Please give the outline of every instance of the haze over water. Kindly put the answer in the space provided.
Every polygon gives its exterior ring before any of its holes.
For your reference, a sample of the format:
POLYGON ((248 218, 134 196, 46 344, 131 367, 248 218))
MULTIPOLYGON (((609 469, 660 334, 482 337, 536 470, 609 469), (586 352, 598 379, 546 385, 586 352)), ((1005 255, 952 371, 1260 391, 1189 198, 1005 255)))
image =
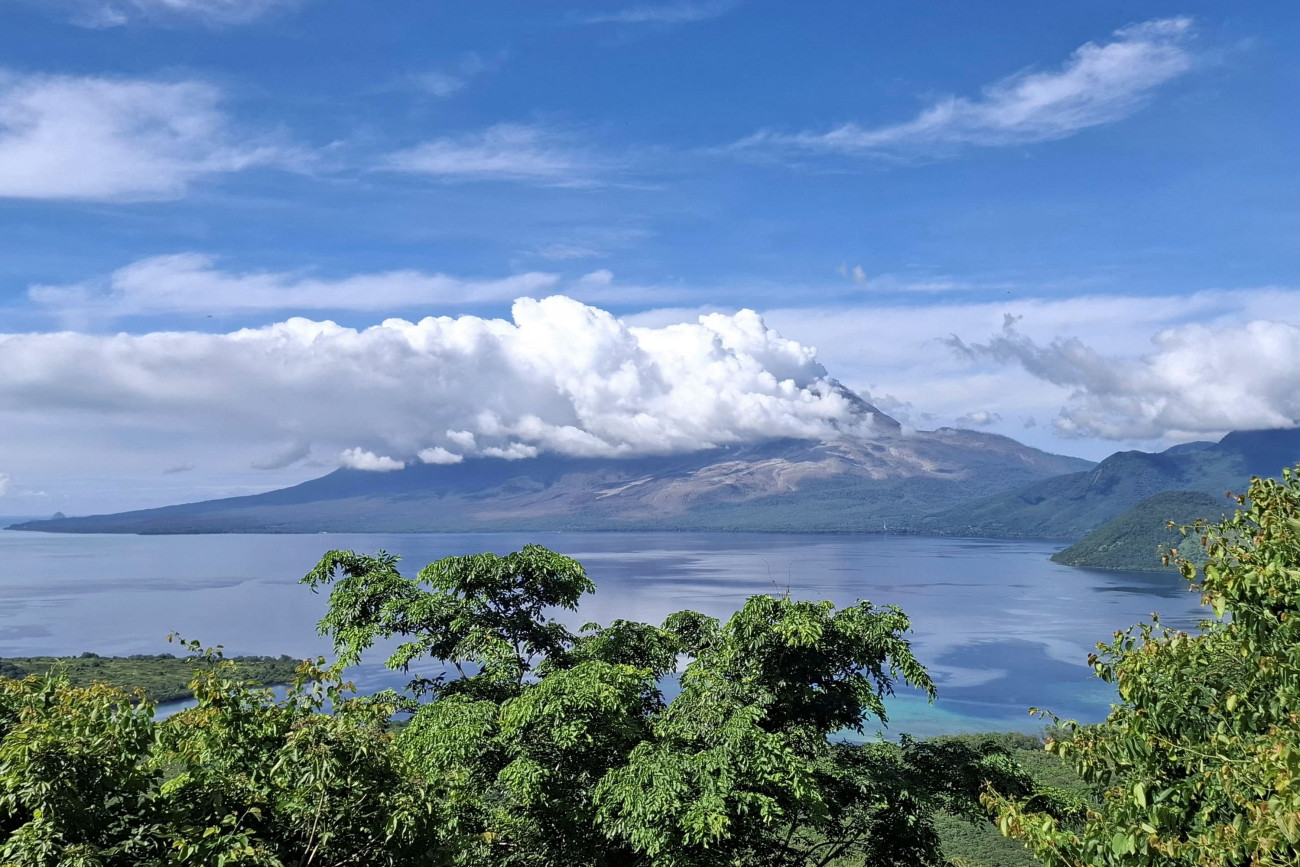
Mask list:
MULTIPOLYGON (((1046 707, 1063 717, 1094 721, 1104 716, 1114 693, 1093 677, 1084 660, 1096 642, 1158 610, 1170 627, 1192 628, 1204 614, 1178 575, 1083 570, 1052 564, 1047 558, 1059 545, 1048 542, 908 537, 690 533, 573 533, 389 535, 375 534, 144 536, 63 535, 3 531, 0 541, 0 656, 159 653, 175 649, 164 640, 171 630, 238 653, 304 656, 330 653, 329 643, 315 633, 327 599, 296 583, 329 548, 396 552, 407 575, 439 557, 488 551, 507 553, 533 541, 580 560, 598 587, 577 613, 563 618, 572 624, 621 618, 658 623, 671 612, 688 607, 724 619, 752 593, 789 593, 796 598, 899 605, 912 619, 914 650, 938 683, 939 699, 932 708, 906 687, 891 704, 890 734, 1022 729, 1037 732, 1043 724, 1026 713, 1030 706, 1046 707)), ((382 652, 376 650, 353 674, 362 691, 400 685, 406 678, 382 669, 382 652)))

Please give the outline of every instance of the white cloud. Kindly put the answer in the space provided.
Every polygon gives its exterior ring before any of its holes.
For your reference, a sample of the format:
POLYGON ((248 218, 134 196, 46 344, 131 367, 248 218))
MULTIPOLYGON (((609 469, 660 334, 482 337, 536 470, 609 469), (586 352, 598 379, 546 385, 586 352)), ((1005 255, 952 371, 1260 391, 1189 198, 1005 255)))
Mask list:
POLYGON ((1196 323, 1162 330, 1151 339, 1155 350, 1137 358, 1126 355, 1104 355, 1077 338, 1059 338, 1042 345, 1016 331, 1016 321, 1009 317, 1002 331, 985 343, 966 343, 954 338, 951 345, 971 359, 1018 364, 1035 377, 1072 390, 1071 400, 1053 423, 1061 434, 1119 440, 1220 434, 1229 430, 1291 427, 1300 424, 1300 325, 1260 319, 1225 329, 1196 323))
POLYGON ((1001 414, 984 410, 977 410, 968 413, 962 416, 957 419, 958 424, 962 426, 973 427, 986 427, 1001 421, 1001 414))
POLYGON ((790 135, 763 131, 739 143, 740 148, 767 147, 858 155, 935 155, 963 146, 1003 146, 1028 144, 1064 138, 1088 128, 1120 121, 1142 107, 1160 86, 1188 72, 1195 63, 1187 44, 1193 29, 1189 18, 1169 18, 1128 26, 1115 32, 1112 41, 1099 45, 1090 41, 1077 49, 1058 71, 1017 73, 986 88, 979 98, 947 97, 926 108, 912 121, 869 129, 850 122, 828 132, 807 132, 790 135))
POLYGON ((582 19, 583 23, 592 24, 614 23, 621 24, 672 24, 693 23, 722 16, 740 5, 740 0, 704 0, 704 2, 666 2, 638 5, 607 13, 589 16, 582 19))
POLYGON ((441 446, 437 446, 421 450, 416 454, 422 463, 428 464, 443 465, 456 464, 463 461, 463 455, 452 452, 441 446))
POLYGON ((866 286, 868 282, 865 270, 861 265, 856 265, 851 268, 846 264, 842 263, 837 270, 840 275, 852 280, 856 284, 862 286, 866 286))
POLYGON ((471 80, 495 69, 504 57, 501 56, 491 62, 475 52, 466 52, 452 67, 428 71, 411 76, 410 80, 418 89, 440 98, 450 97, 463 90, 471 80))
POLYGON ((5 473, 0 473, 0 497, 4 497, 8 494, 11 484, 11 479, 9 475, 5 473))
POLYGON ((475 281, 410 270, 357 275, 330 280, 289 272, 230 272, 219 270, 211 257, 192 252, 144 258, 115 271, 106 279, 61 286, 37 285, 27 291, 32 301, 67 315, 80 316, 94 315, 121 316, 167 313, 216 313, 257 310, 387 310, 423 306, 461 305, 507 300, 550 288, 558 282, 558 275, 530 272, 494 280, 475 281))
POLYGON ((592 456, 674 452, 775 437, 821 437, 863 422, 827 378, 812 349, 777 335, 753 312, 709 316, 660 328, 630 327, 607 312, 559 295, 541 300, 521 299, 514 304, 512 320, 441 316, 413 322, 393 318, 363 331, 300 318, 228 334, 186 332, 98 335, 71 332, 0 335, 0 453, 48 452, 54 430, 61 455, 96 461, 108 430, 114 430, 114 461, 127 462, 132 447, 158 461, 159 444, 177 444, 166 459, 177 463, 179 452, 213 472, 251 465, 280 467, 312 453, 337 456, 347 466, 375 469, 444 452, 518 459, 543 451, 592 456))
POLYGON ((381 169, 433 176, 448 181, 473 181, 496 180, 523 181, 560 186, 586 185, 593 182, 601 167, 596 159, 565 136, 538 127, 513 124, 499 124, 477 133, 435 139, 388 155, 381 163, 381 169))
POLYGON ((220 90, 201 81, 165 82, 152 80, 15 74, 0 71, 0 198, 96 200, 155 200, 181 197, 192 182, 207 175, 234 172, 260 165, 289 165, 295 158, 287 149, 267 143, 237 138, 220 106, 220 90))
MULTIPOLYGON (((943 341, 950 335, 958 335, 969 344, 1001 331, 1007 313, 1016 318, 1015 330, 1042 346, 1074 337, 1108 359, 1132 358, 1136 347, 1148 346, 1154 334, 1196 323, 1220 333, 1235 333, 1253 320, 1281 321, 1300 328, 1300 290, 1279 287, 1215 290, 1148 296, 1087 295, 1062 298, 1018 298, 988 302, 937 302, 922 294, 927 302, 772 308, 761 311, 766 321, 777 330, 818 346, 818 358, 835 376, 888 413, 920 428, 959 424, 960 418, 978 408, 1002 416, 988 428, 1021 439, 1039 447, 1100 458, 1116 449, 1112 442, 1063 437, 1065 432, 1043 423, 1069 404, 1076 385, 1059 385, 1030 373, 1018 363, 958 355, 943 341), (1021 423, 1030 416, 1039 420, 1038 427, 1026 430, 1021 423)), ((1163 435, 1154 426, 1134 427, 1131 447, 1147 448, 1203 436, 1163 435)), ((660 319, 657 313, 631 318, 639 324, 660 319)))
POLYGON ((560 261, 602 257, 604 253, 598 249, 587 245, 564 243, 556 243, 539 247, 536 251, 536 255, 544 259, 560 261))
POLYGON ((405 468, 405 462, 386 456, 381 456, 358 447, 354 447, 343 451, 339 456, 339 462, 341 466, 352 469, 373 472, 387 472, 399 470, 405 468))
POLYGON ((211 25, 240 24, 252 21, 276 9, 297 5, 298 0, 55 0, 55 7, 71 10, 73 23, 86 27, 95 28, 115 27, 138 21, 157 23, 191 20, 211 25))
MULTIPOLYGON (((306 311, 319 310, 389 311, 416 308, 465 306, 507 301, 557 290, 562 282, 559 274, 531 271, 494 279, 469 279, 413 270, 390 271, 331 278, 315 277, 306 272, 230 271, 219 269, 213 257, 193 252, 148 257, 125 266, 104 277, 63 285, 34 285, 28 288, 28 299, 74 325, 118 317, 165 314, 213 315, 237 312, 288 310, 306 311)), ((565 293, 591 303, 627 303, 670 300, 688 291, 684 286, 644 286, 616 284, 613 272, 602 268, 571 281, 564 288, 565 293)))

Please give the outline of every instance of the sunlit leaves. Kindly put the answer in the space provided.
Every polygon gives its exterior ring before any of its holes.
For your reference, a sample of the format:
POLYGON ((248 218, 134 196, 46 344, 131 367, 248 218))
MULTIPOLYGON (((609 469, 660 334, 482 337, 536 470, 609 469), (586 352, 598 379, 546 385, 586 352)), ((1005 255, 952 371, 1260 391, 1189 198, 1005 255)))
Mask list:
POLYGON ((1186 528, 1205 547, 1208 560, 1199 572, 1189 561, 1179 563, 1184 576, 1195 580, 1214 616, 1197 635, 1163 629, 1157 621, 1120 632, 1093 657, 1100 677, 1117 685, 1121 700, 1104 723, 1094 726, 1067 725, 1064 736, 1047 744, 1096 787, 1099 801, 1080 828, 1070 829, 1043 813, 1038 806, 991 792, 986 800, 999 811, 1003 832, 1024 839, 1047 865, 1189 865, 1226 867, 1300 864, 1300 794, 1294 785, 1300 761, 1300 474, 1287 469, 1281 480, 1253 479, 1234 516, 1218 525, 1186 528))

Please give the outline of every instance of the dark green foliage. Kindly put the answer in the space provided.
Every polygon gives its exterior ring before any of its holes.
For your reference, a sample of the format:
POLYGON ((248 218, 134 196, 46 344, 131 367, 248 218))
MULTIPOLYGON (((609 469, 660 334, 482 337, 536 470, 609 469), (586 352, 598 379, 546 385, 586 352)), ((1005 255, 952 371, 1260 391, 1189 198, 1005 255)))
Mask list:
POLYGON ((1120 632, 1091 659, 1100 677, 1116 685, 1120 699, 1105 722, 1094 726, 1067 724, 1062 736, 1048 744, 1101 794, 1082 828, 1072 828, 1041 812, 1036 802, 990 791, 987 802, 999 811, 1002 830, 1027 842, 1045 863, 1054 867, 1082 865, 1166 865, 1170 867, 1270 867, 1300 864, 1300 638, 1300 470, 1284 472, 1282 480, 1254 478, 1235 516, 1215 526, 1190 529, 1207 551, 1203 568, 1184 561, 1179 565, 1186 578, 1195 579, 1214 617, 1198 636, 1167 630, 1156 622, 1120 632))
MULTIPOLYGON (((32 675, 46 676, 61 671, 72 686, 87 687, 96 682, 108 683, 129 693, 141 690, 152 701, 159 703, 192 697, 190 684, 196 672, 196 663, 203 659, 177 657, 173 654, 137 655, 126 657, 102 657, 92 653, 84 653, 77 657, 28 657, 0 658, 0 677, 19 679, 32 675)), ((279 657, 243 656, 227 658, 241 678, 263 685, 281 685, 292 681, 300 661, 285 655, 279 657)))
MULTIPOLYGON (((1183 538, 1177 527, 1192 525, 1198 521, 1219 522, 1233 509, 1223 496, 1216 497, 1197 491, 1168 491, 1149 497, 1130 510, 1106 523, 1075 544, 1053 555, 1052 560, 1067 565, 1095 568, 1143 571, 1174 570, 1173 564, 1162 564, 1161 552, 1179 548, 1183 538)), ((1196 562, 1205 562, 1198 545, 1184 552, 1196 562)))

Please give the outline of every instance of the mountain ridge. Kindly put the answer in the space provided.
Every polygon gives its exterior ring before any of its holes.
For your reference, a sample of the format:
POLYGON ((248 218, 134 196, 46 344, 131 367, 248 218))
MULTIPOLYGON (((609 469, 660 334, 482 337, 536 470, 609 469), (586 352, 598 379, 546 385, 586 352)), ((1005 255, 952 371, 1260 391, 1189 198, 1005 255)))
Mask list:
POLYGON ((342 469, 298 485, 260 494, 115 514, 28 522, 14 528, 60 532, 116 532, 159 533, 375 531, 412 532, 569 529, 600 530, 674 529, 863 532, 888 524, 903 530, 932 509, 1092 465, 1082 459, 1049 454, 999 435, 950 428, 910 433, 878 425, 874 437, 847 436, 825 441, 786 439, 675 455, 614 459, 545 455, 520 461, 480 458, 449 465, 417 465, 385 474, 342 469))

